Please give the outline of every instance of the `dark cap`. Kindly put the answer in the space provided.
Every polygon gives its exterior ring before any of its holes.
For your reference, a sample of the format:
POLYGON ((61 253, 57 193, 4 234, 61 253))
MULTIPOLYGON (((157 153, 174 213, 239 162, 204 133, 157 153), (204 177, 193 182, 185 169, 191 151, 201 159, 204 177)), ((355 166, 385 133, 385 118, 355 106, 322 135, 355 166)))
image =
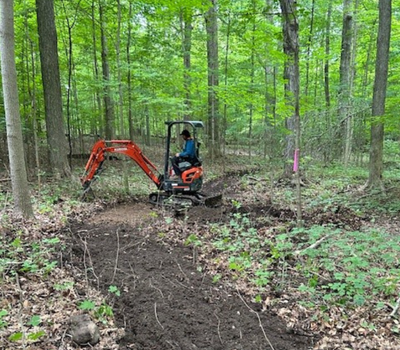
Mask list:
POLYGON ((190 137, 191 136, 189 131, 187 130, 183 130, 180 135, 187 136, 185 137, 190 137))

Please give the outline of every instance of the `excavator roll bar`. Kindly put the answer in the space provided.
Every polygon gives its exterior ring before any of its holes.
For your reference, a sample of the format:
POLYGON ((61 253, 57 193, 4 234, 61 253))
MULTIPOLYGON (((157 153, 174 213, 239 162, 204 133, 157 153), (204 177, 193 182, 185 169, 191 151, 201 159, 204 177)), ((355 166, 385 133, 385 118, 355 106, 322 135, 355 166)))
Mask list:
POLYGON ((191 121, 182 120, 178 121, 168 121, 164 123, 167 125, 166 152, 165 154, 164 171, 164 178, 168 179, 169 166, 170 150, 171 146, 172 132, 173 127, 178 124, 183 125, 187 125, 191 127, 192 131, 192 136, 195 142, 195 149, 197 150, 199 146, 199 144, 198 140, 196 136, 197 130, 195 129, 200 128, 204 128, 204 125, 202 121, 191 121))

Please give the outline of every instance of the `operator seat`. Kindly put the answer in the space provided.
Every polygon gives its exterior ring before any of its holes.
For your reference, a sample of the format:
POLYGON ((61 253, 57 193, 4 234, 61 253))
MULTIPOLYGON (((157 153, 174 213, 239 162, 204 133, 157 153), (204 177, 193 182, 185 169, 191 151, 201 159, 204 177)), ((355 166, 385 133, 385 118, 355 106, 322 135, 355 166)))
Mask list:
POLYGON ((193 157, 187 157, 184 162, 180 162, 178 165, 179 169, 182 171, 184 171, 196 166, 197 167, 202 165, 202 161, 200 157, 199 156, 199 149, 201 144, 199 141, 197 144, 196 151, 196 155, 193 157))

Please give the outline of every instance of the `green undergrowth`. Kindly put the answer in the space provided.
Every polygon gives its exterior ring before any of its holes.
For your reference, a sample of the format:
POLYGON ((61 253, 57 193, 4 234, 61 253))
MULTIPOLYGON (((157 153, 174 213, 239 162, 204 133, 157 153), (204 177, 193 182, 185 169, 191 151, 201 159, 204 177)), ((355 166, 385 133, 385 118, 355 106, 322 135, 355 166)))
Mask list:
POLYGON ((308 306, 327 306, 333 304, 347 306, 362 306, 370 302, 376 303, 376 307, 384 308, 386 301, 395 304, 399 292, 397 287, 400 280, 400 268, 399 264, 400 248, 400 237, 375 230, 369 230, 365 232, 355 231, 348 232, 337 229, 332 229, 324 227, 313 227, 309 229, 301 229, 293 230, 287 238, 289 242, 302 236, 304 242, 297 245, 300 249, 298 260, 295 265, 296 270, 300 273, 303 281, 299 286, 299 291, 305 293, 308 306), (313 249, 312 245, 319 240, 324 240, 319 246, 313 249))
MULTIPOLYGON (((43 281, 51 279, 50 275, 54 272, 58 264, 57 260, 55 259, 56 253, 60 248, 60 239, 56 237, 46 238, 43 237, 36 240, 29 239, 22 231, 18 231, 0 235, 0 284, 5 295, 11 290, 13 285, 20 294, 21 304, 25 300, 25 304, 29 297, 33 297, 33 293, 28 296, 23 296, 25 293, 21 286, 23 281, 43 281)), ((35 313, 25 312, 24 317, 20 317, 20 326, 17 330, 15 327, 15 311, 18 310, 17 305, 10 303, 5 303, 6 297, 1 304, 0 313, 0 333, 7 334, 7 341, 11 343, 17 343, 21 341, 32 343, 38 341, 47 335, 46 330, 42 323, 41 316, 46 316, 35 313)))
MULTIPOLYGON (((302 187, 302 203, 305 211, 315 208, 325 210, 334 206, 343 206, 353 210, 360 215, 364 215, 381 216, 382 214, 389 215, 396 215, 400 209, 400 181, 397 170, 390 169, 383 171, 383 183, 386 191, 379 189, 364 189, 368 179, 368 171, 367 167, 350 167, 346 168, 340 164, 334 164, 330 167, 312 166, 310 165, 305 172, 305 179, 306 185, 302 187)), ((293 190, 291 200, 295 202, 295 195, 293 190)), ((285 198, 279 197, 280 200, 285 198)))
POLYGON ((295 287, 302 295, 302 302, 309 307, 327 307, 332 304, 346 307, 361 306, 373 301, 377 307, 383 307, 385 302, 395 303, 399 292, 397 287, 400 280, 400 238, 378 230, 358 231, 347 231, 333 227, 315 226, 308 228, 293 229, 289 231, 277 228, 256 229, 247 215, 234 213, 227 224, 213 224, 206 242, 199 237, 191 235, 187 244, 209 245, 218 253, 214 259, 214 264, 219 265, 223 262, 233 278, 250 281, 262 293, 264 288, 277 293, 295 287))
POLYGON ((54 258, 54 254, 58 248, 60 241, 58 237, 39 239, 41 240, 32 241, 24 237, 23 233, 20 231, 12 233, 9 238, 8 235, 4 235, 0 236, 0 278, 5 275, 14 276, 17 274, 25 274, 34 273, 39 275, 45 277, 58 265, 54 258))

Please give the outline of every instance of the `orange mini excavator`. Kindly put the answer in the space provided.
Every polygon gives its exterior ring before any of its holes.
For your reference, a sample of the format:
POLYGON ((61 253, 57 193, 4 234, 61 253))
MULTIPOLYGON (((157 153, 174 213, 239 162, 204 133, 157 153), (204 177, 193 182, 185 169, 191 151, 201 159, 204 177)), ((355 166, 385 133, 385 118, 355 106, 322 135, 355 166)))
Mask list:
POLYGON ((133 142, 129 140, 99 140, 94 145, 89 159, 86 165, 84 174, 81 179, 82 184, 85 196, 90 189, 92 184, 98 177, 103 170, 102 166, 107 157, 107 153, 122 154, 129 157, 138 164, 138 165, 153 182, 157 187, 158 191, 150 194, 149 197, 150 202, 154 204, 163 204, 169 202, 183 204, 200 205, 202 204, 210 206, 214 205, 219 202, 222 196, 218 195, 210 197, 200 192, 203 184, 203 171, 202 162, 199 153, 200 142, 198 140, 197 134, 199 129, 205 127, 201 121, 166 121, 167 131, 166 148, 164 170, 163 175, 159 172, 154 164, 144 155, 139 147, 133 142), (180 178, 176 179, 172 177, 172 169, 170 152, 172 128, 178 125, 183 125, 184 127, 192 129, 192 135, 195 143, 196 157, 178 164, 182 174, 180 178))

